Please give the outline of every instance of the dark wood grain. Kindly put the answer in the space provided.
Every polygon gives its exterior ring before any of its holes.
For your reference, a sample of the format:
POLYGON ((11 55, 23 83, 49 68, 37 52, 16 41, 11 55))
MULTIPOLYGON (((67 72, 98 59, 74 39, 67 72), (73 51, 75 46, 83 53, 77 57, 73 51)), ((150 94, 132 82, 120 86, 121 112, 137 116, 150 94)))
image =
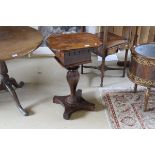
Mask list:
POLYGON ((0 60, 5 60, 12 59, 18 57, 20 57, 26 55, 34 50, 40 45, 42 41, 42 37, 40 33, 36 30, 30 27, 20 26, 11 26, 5 27, 7 26, 1 26, 0 29, 0 60))
POLYGON ((76 34, 66 34, 50 36, 47 40, 47 44, 50 49, 55 53, 55 57, 58 62, 64 67, 68 70, 67 75, 67 79, 70 89, 70 95, 64 96, 54 96, 53 101, 55 103, 62 104, 65 108, 65 110, 63 115, 64 119, 70 119, 71 114, 76 111, 81 110, 92 110, 96 109, 94 104, 87 101, 82 97, 82 90, 77 90, 76 92, 76 89, 80 76, 78 72, 78 68, 80 64, 81 65, 85 63, 89 63, 91 60, 91 52, 92 52, 97 48, 102 45, 102 44, 96 36, 92 34, 86 33, 78 33, 76 34))
POLYGON ((73 66, 77 66, 83 64, 92 62, 91 61, 91 53, 95 51, 100 46, 102 46, 102 42, 100 42, 98 38, 95 35, 87 33, 77 33, 73 34, 61 34, 51 35, 47 40, 47 44, 49 48, 53 51, 56 57, 57 58, 58 58, 60 63, 66 67, 73 66))
POLYGON ((147 87, 147 89, 145 97, 146 97, 145 102, 144 111, 148 110, 147 109, 148 102, 148 98, 150 93, 150 89, 151 87, 155 87, 155 43, 145 43, 147 44, 142 44, 137 46, 132 49, 131 57, 131 61, 129 69, 128 76, 131 81, 135 83, 134 93, 135 92, 137 91, 137 85, 141 85, 147 87))
POLYGON ((14 87, 17 88, 21 88, 24 84, 25 83, 21 82, 18 84, 14 78, 10 78, 8 74, 8 70, 5 61, 11 59, 23 56, 31 52, 35 49, 40 45, 42 41, 42 37, 40 33, 36 30, 30 27, 20 26, 1 26, 0 29, 0 71, 1 79, 0 90, 7 90, 13 98, 15 102, 17 107, 21 113, 25 116, 27 116, 29 113, 24 109, 23 108, 20 103, 16 93, 14 89, 14 87))
POLYGON ((70 87, 70 95, 64 96, 54 96, 53 101, 53 103, 55 103, 63 105, 65 108, 64 115, 63 113, 63 118, 67 120, 70 119, 72 113, 73 113, 79 110, 89 110, 91 111, 95 109, 95 105, 94 104, 87 101, 82 97, 82 90, 80 90, 80 89, 76 91, 76 89, 79 79, 80 76, 78 70, 78 66, 74 67, 72 67, 68 68, 67 76, 67 80, 70 87))
POLYGON ((28 114, 29 113, 25 110, 23 108, 20 103, 15 91, 13 87, 13 86, 17 88, 21 88, 24 84, 25 83, 21 82, 18 84, 14 78, 10 78, 8 74, 8 70, 5 62, 4 61, 0 61, 0 73, 2 77, 1 80, 1 87, 4 88, 0 90, 6 90, 10 93, 13 98, 15 102, 17 107, 24 116, 27 116, 28 114))
POLYGON ((144 82, 136 81, 138 82, 142 85, 149 87, 154 87, 155 85, 155 43, 147 43, 149 44, 143 44, 139 45, 134 48, 133 47, 131 58, 131 63, 129 69, 129 73, 134 75, 144 80, 145 81, 146 79, 146 82, 144 82), (144 46, 145 45, 145 49, 144 46), (152 51, 152 55, 151 53, 152 51), (149 47, 150 46, 152 47, 149 47))
POLYGON ((95 35, 88 33, 75 33, 73 34, 58 34, 52 35, 47 39, 47 43, 50 49, 54 51, 59 51, 63 53, 66 52, 68 52, 68 50, 81 49, 85 48, 98 47, 102 45, 102 44, 95 35))
MULTIPOLYGON (((127 27, 125 28, 125 32, 123 32, 120 34, 124 34, 126 36, 120 36, 117 34, 111 32, 109 32, 114 30, 110 28, 112 27, 104 26, 105 27, 101 27, 101 32, 95 34, 103 44, 103 46, 100 46, 97 50, 91 51, 94 53, 98 56, 102 57, 102 61, 100 66, 86 66, 82 65, 81 67, 81 71, 82 75, 84 73, 84 69, 82 68, 89 68, 98 69, 100 71, 101 75, 100 74, 101 80, 100 86, 102 87, 103 85, 104 72, 107 70, 123 70, 123 75, 121 76, 125 77, 125 73, 127 65, 128 50, 129 50, 131 46, 130 47, 131 39, 130 41, 131 35, 130 36, 131 31, 131 27, 127 27), (105 65, 105 60, 106 56, 113 54, 118 52, 119 49, 123 49, 125 54, 123 66, 124 67, 118 68, 119 67, 115 68, 109 67, 105 65), (128 34, 127 32, 128 29, 128 34)), ((120 33, 120 30, 119 32, 120 33)))

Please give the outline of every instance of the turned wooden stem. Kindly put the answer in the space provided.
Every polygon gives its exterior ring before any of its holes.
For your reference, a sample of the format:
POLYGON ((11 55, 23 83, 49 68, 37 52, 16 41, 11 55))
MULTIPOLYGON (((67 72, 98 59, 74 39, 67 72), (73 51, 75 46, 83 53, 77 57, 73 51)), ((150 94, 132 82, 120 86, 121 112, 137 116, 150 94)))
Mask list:
POLYGON ((95 105, 94 104, 89 102, 84 99, 83 100, 82 94, 82 90, 77 90, 76 92, 76 88, 79 80, 80 75, 78 71, 78 67, 69 67, 71 68, 66 68, 68 69, 67 76, 67 80, 70 87, 70 95, 64 96, 54 96, 53 101, 53 103, 62 104, 65 108, 64 115, 63 113, 63 118, 68 120, 70 118, 71 114, 79 110, 91 110, 91 111, 95 109, 95 105))
POLYGON ((69 68, 67 74, 66 78, 67 78, 68 83, 70 87, 70 93, 71 97, 75 99, 76 97, 76 88, 79 81, 79 77, 80 77, 78 70, 78 67, 73 67, 75 68, 69 68))
POLYGON ((4 80, 4 76, 6 78, 9 78, 8 73, 7 75, 8 71, 5 61, 4 63, 4 61, 0 61, 0 75, 2 76, 1 79, 0 90, 4 90, 4 89, 2 82, 3 78, 4 80))
POLYGON ((134 93, 138 92, 137 91, 137 86, 139 85, 135 84, 134 85, 134 93))
POLYGON ((123 77, 125 77, 125 73, 127 65, 128 52, 128 49, 126 49, 124 62, 124 66, 123 73, 123 77))

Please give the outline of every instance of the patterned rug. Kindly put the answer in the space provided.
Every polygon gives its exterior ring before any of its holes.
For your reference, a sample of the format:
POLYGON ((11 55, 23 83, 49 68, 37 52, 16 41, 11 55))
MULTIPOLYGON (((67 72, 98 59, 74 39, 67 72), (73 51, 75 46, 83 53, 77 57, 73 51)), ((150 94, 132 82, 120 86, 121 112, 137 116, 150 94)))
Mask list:
POLYGON ((149 111, 145 112, 143 112, 144 102, 144 92, 133 93, 129 92, 114 92, 112 93, 107 93, 103 98, 104 104, 107 106, 109 118, 113 128, 118 129, 155 129, 155 95, 151 95, 151 98, 150 96, 149 101, 148 108, 149 106, 149 111))

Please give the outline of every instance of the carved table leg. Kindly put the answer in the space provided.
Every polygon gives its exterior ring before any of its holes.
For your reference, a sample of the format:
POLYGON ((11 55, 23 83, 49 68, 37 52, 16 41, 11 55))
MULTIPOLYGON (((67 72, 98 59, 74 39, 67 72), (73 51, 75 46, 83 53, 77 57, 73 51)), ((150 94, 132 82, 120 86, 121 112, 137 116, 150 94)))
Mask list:
POLYGON ((81 74, 83 74, 83 65, 81 65, 81 74))
POLYGON ((150 92, 151 88, 147 88, 145 95, 145 100, 144 107, 144 111, 147 111, 148 110, 147 107, 150 94, 150 92))
POLYGON ((124 64, 123 73, 122 77, 125 77, 125 73, 127 64, 128 53, 128 49, 126 49, 125 56, 124 64))
POLYGON ((82 90, 77 90, 76 92, 76 88, 79 80, 79 76, 78 67, 71 67, 73 68, 68 68, 67 76, 67 80, 70 87, 71 94, 66 96, 54 96, 53 101, 53 103, 55 103, 63 105, 65 108, 64 115, 63 113, 63 118, 68 120, 73 112, 75 112, 79 110, 89 110, 91 111, 95 109, 95 105, 93 103, 89 103, 89 102, 82 98, 82 90))
POLYGON ((134 93, 138 92, 137 91, 137 86, 139 85, 135 84, 134 85, 134 93))
POLYGON ((18 84, 14 78, 10 78, 10 81, 14 87, 18 88, 22 88, 24 84, 24 82, 22 81, 18 84))
POLYGON ((21 105, 14 89, 13 86, 17 88, 21 88, 24 84, 25 83, 21 82, 18 84, 14 78, 9 78, 8 71, 6 64, 4 61, 0 61, 0 67, 1 83, 1 87, 3 90, 7 90, 11 95, 15 101, 17 107, 24 116, 27 116, 28 114, 28 112, 27 111, 23 109, 21 105))
POLYGON ((105 68, 105 56, 102 57, 102 62, 100 70, 101 74, 101 80, 100 87, 103 87, 103 81, 105 68))

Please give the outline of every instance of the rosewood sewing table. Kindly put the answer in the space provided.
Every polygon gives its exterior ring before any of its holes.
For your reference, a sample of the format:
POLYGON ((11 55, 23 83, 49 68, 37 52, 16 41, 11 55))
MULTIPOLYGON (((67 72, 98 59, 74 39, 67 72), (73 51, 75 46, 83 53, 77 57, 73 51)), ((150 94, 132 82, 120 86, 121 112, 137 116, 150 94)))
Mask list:
POLYGON ((21 82, 18 84, 14 78, 10 78, 8 74, 8 70, 5 61, 27 55, 29 53, 35 49, 40 45, 42 41, 42 37, 40 33, 36 30, 30 27, 26 27, 22 26, 20 27, 16 26, 2 27, 4 26, 0 27, 0 71, 1 79, 0 90, 7 90, 11 95, 15 101, 17 107, 24 116, 28 116, 28 112, 24 109, 23 109, 21 105, 14 89, 13 86, 17 88, 21 88, 24 84, 25 83, 21 82))
POLYGON ((55 59, 64 67, 68 70, 67 75, 67 81, 70 87, 70 95, 64 96, 54 96, 53 101, 55 103, 62 104, 65 108, 64 114, 63 115, 64 119, 69 119, 72 113, 79 110, 92 110, 96 109, 94 104, 87 101, 82 97, 82 90, 77 90, 76 92, 76 89, 79 79, 80 76, 78 71, 79 65, 92 62, 91 61, 91 54, 95 49, 96 51, 99 46, 102 46, 102 44, 96 36, 92 34, 86 33, 77 33, 73 34, 67 34, 51 35, 47 40, 47 44, 50 49, 55 53, 55 59))

